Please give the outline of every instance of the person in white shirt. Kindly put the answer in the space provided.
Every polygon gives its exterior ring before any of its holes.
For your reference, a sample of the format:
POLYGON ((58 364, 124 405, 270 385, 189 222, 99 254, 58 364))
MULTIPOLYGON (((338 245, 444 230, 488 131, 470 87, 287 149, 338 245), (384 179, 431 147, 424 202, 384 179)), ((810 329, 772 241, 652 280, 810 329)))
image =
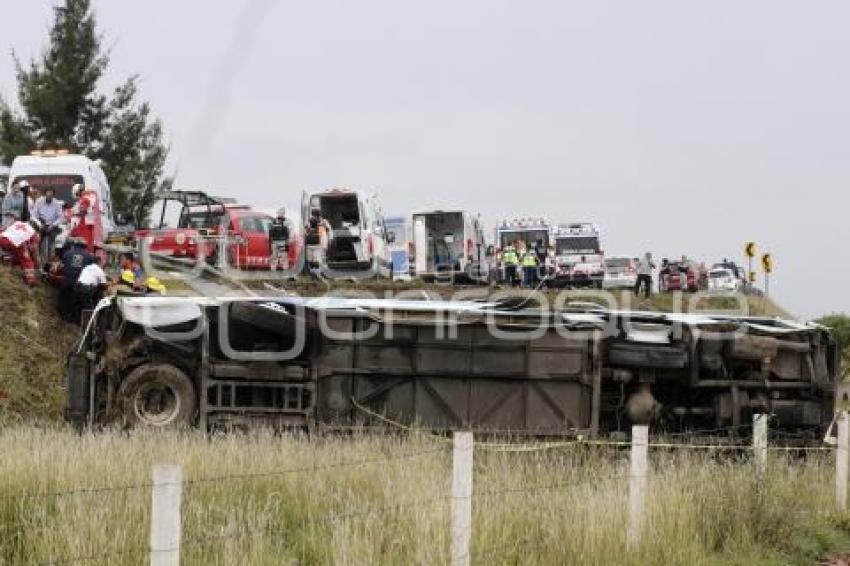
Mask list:
POLYGON ((48 261, 54 249, 54 245, 57 235, 61 232, 60 224, 64 220, 61 203, 55 197, 55 193, 53 187, 49 187, 44 190, 44 195, 36 200, 33 211, 33 216, 39 220, 42 224, 41 237, 42 246, 40 255, 43 261, 48 261))
POLYGON ((649 298, 651 294, 652 284, 652 272, 656 266, 652 260, 652 256, 650 252, 646 252, 645 257, 638 259, 638 273, 634 291, 639 296, 642 286, 644 289, 645 297, 649 298))
POLYGON ((73 289, 72 300, 72 321, 76 323, 80 322, 81 315, 83 310, 90 310, 94 308, 102 297, 104 291, 108 285, 108 280, 106 275, 102 268, 103 258, 96 255, 93 263, 84 267, 81 272, 73 289))

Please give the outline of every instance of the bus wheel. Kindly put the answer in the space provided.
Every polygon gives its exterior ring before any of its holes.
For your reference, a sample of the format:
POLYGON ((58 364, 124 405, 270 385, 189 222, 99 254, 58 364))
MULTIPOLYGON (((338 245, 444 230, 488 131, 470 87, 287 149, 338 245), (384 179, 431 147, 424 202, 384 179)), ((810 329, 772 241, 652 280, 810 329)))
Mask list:
POLYGON ((164 428, 190 426, 194 418, 197 403, 194 386, 186 374, 173 366, 165 364, 147 364, 134 369, 122 383, 118 392, 118 398, 126 425, 133 427, 141 427, 164 428))

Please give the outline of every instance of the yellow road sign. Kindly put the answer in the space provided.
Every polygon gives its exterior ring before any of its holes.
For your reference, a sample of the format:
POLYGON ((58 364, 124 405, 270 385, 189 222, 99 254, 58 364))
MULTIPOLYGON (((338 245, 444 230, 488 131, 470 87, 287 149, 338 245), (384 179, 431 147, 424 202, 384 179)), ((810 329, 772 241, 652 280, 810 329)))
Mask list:
POLYGON ((762 255, 761 261, 763 270, 766 273, 772 273, 773 267, 773 262, 771 254, 767 253, 762 255))
POLYGON ((747 242, 745 245, 745 255, 750 258, 757 256, 756 242, 747 242))

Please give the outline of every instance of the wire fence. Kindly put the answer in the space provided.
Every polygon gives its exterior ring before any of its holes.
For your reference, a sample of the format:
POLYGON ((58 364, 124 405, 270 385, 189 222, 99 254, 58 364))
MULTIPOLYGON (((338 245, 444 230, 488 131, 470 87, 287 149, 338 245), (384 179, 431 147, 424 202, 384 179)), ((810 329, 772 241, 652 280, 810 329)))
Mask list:
MULTIPOLYGON (((185 553, 208 552, 211 544, 260 538, 287 547, 293 532, 299 529, 331 527, 368 519, 395 521, 411 512, 448 514, 451 563, 470 564, 472 554, 473 506, 495 505, 508 498, 530 498, 620 483, 629 493, 627 545, 639 541, 642 528, 643 496, 652 467, 647 465, 648 451, 735 451, 751 453, 758 472, 761 452, 836 452, 836 506, 843 511, 847 505, 847 460, 850 438, 848 419, 845 413, 838 418, 838 433, 835 446, 798 446, 770 445, 759 435, 768 428, 753 427, 752 444, 675 440, 680 437, 665 434, 664 441, 649 441, 645 427, 634 427, 631 440, 578 439, 519 443, 483 441, 473 443, 471 433, 455 433, 453 439, 426 433, 437 442, 423 449, 396 454, 338 460, 271 470, 192 477, 171 481, 151 481, 130 484, 92 485, 46 491, 0 495, 0 506, 23 509, 40 505, 49 510, 74 498, 87 498, 84 506, 94 508, 101 502, 88 499, 116 496, 122 504, 128 504, 131 495, 150 499, 150 521, 151 537, 149 543, 129 541, 111 550, 92 548, 87 552, 62 551, 61 544, 52 549, 54 555, 36 564, 65 564, 146 562, 176 564, 185 553), (382 495, 390 501, 378 502, 346 492, 338 508, 304 509, 295 514, 279 514, 280 520, 259 522, 247 517, 217 521, 208 507, 195 505, 191 530, 181 520, 181 512, 193 498, 204 498, 205 493, 193 491, 211 485, 227 490, 233 483, 270 480, 273 487, 284 477, 313 476, 331 471, 382 468, 396 462, 403 470, 418 466, 421 459, 437 458, 441 470, 451 453, 450 487, 445 486, 447 477, 434 478, 435 487, 414 498, 382 495), (629 453, 628 463, 621 457, 618 465, 608 465, 608 473, 576 474, 576 470, 565 470, 565 476, 549 482, 532 481, 509 485, 488 485, 481 469, 479 481, 473 484, 473 453, 510 458, 514 455, 572 448, 579 446, 599 447, 629 453), (178 522, 177 544, 157 542, 156 525, 163 520, 161 510, 170 508, 178 522), (457 438, 469 434, 469 445, 464 447, 457 438), (179 493, 175 504, 172 492, 179 493), (185 493, 191 499, 181 500, 185 493)), ((41 535, 55 541, 57 525, 48 511, 34 519, 15 522, 10 512, 0 511, 0 561, 16 556, 8 548, 19 548, 41 535)), ((536 534, 529 535, 475 548, 476 562, 485 563, 505 550, 517 551, 534 541, 536 534)), ((146 503, 135 499, 133 504, 147 510, 146 503)), ((406 431, 420 435, 426 432, 406 427, 406 431)), ((778 439, 786 440, 792 437, 776 433, 778 439)))

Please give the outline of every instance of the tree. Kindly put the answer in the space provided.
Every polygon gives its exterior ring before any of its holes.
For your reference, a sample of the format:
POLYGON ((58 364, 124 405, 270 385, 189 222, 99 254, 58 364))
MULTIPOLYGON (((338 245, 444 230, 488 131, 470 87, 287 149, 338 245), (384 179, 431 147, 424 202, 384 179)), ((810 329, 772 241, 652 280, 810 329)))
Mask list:
POLYGON ((114 91, 110 98, 98 92, 98 84, 109 63, 109 56, 101 51, 101 37, 97 31, 96 20, 89 0, 65 0, 64 4, 54 8, 54 21, 49 33, 49 45, 38 61, 33 61, 26 67, 15 57, 18 85, 18 99, 22 114, 0 99, 0 158, 9 163, 15 156, 37 148, 63 148, 100 160, 112 188, 115 211, 121 213, 144 213, 153 201, 153 194, 164 184, 170 184, 170 180, 163 178, 168 149, 163 140, 162 124, 152 117, 148 102, 138 102, 138 77, 132 77, 114 91))

